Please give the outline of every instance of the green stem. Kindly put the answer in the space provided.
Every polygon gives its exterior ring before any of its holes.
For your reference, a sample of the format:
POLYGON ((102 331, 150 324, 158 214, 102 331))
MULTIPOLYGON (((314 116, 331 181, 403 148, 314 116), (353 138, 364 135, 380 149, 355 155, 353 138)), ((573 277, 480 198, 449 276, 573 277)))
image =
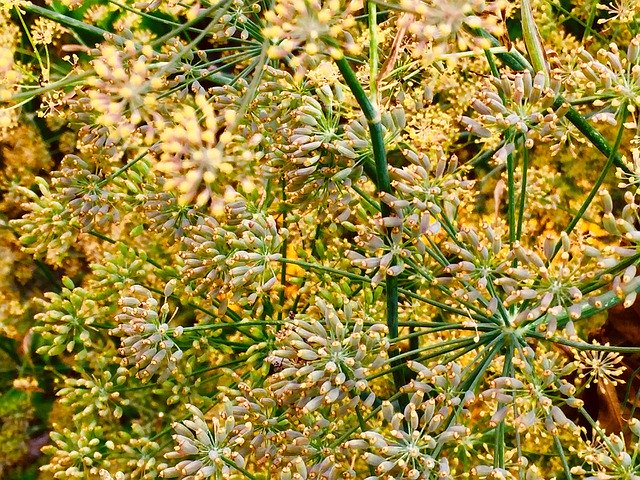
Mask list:
POLYGON ((148 152, 148 148, 145 148, 143 153, 142 153, 114 172, 107 176, 97 184, 97 187, 101 188, 103 187, 112 180, 128 170, 146 156, 148 152))
POLYGON ((537 332, 531 332, 528 336, 546 340, 555 343, 574 348, 578 350, 591 351, 616 352, 621 353, 640 353, 640 347, 629 347, 593 344, 582 342, 568 340, 560 337, 554 337, 548 338, 537 332))
POLYGON ((152 41, 151 44, 154 47, 163 46, 168 41, 175 37, 182 32, 188 29, 194 25, 201 22, 205 17, 217 9, 216 16, 213 22, 217 22, 220 17, 225 14, 229 7, 232 0, 221 0, 221 1, 213 4, 204 10, 197 16, 164 35, 152 41))
MULTIPOLYGON (((347 85, 355 97, 368 123, 376 171, 376 178, 374 182, 378 191, 392 193, 380 114, 376 108, 371 102, 357 78, 346 57, 342 56, 335 61, 347 85)), ((392 343, 398 335, 398 279, 394 276, 387 275, 385 288, 386 296, 386 316, 390 340, 392 343)), ((394 382, 396 389, 400 389, 405 383, 403 368, 394 373, 394 382)), ((381 201, 380 208, 383 217, 387 217, 391 214, 389 206, 381 201)), ((402 403, 408 400, 403 396, 402 403)), ((390 352, 391 357, 396 352, 390 352)), ((389 244, 393 241, 388 238, 389 244)))
POLYGON ((368 3, 368 11, 369 33, 370 38, 369 43, 369 69, 370 91, 370 95, 371 101, 377 104, 377 93, 378 71, 379 60, 378 47, 377 14, 377 6, 374 2, 370 1, 368 3))
MULTIPOLYGON (((376 178, 372 179, 379 191, 390 193, 392 192, 390 182, 380 114, 372 104, 348 62, 348 60, 344 57, 335 60, 338 67, 347 85, 353 94, 367 120, 372 143, 374 160, 376 169, 376 178)), ((388 205, 382 204, 381 209, 384 217, 390 213, 388 205)))
POLYGON ((29 12, 41 17, 47 18, 67 27, 82 30, 100 37, 104 39, 107 34, 113 39, 120 43, 122 43, 126 40, 120 36, 102 29, 93 25, 87 24, 74 18, 50 9, 36 5, 31 2, 25 2, 19 7, 29 12))
POLYGON ((223 456, 220 456, 224 463, 228 465, 233 469, 235 469, 242 473, 244 476, 250 480, 256 480, 256 477, 249 472, 249 471, 244 468, 241 467, 233 461, 223 456))
MULTIPOLYGON (((628 169, 623 163, 620 155, 615 147, 611 147, 605 138, 600 132, 590 125, 586 119, 576 110, 571 106, 565 116, 598 150, 606 156, 611 158, 614 165, 628 173, 628 169)), ((556 108, 565 103, 564 97, 557 97, 552 108, 556 108)))
MULTIPOLYGON (((613 165, 619 148, 621 143, 625 128, 624 124, 627 116, 627 105, 626 102, 620 106, 619 111, 620 115, 619 118, 620 124, 614 144, 610 152, 607 160, 600 174, 578 212, 573 218, 569 224, 563 231, 570 234, 583 216, 595 197, 604 181, 610 169, 613 165)), ((559 251, 562 243, 558 241, 555 246, 553 254, 548 262, 549 265, 559 251)))
MULTIPOLYGON (((488 62, 492 75, 496 78, 500 79, 500 74, 497 67, 494 57, 490 49, 486 49, 484 52, 488 62)), ((501 89, 498 93, 503 103, 506 104, 507 102, 505 94, 501 89)))
POLYGON ((581 42, 583 46, 586 39, 587 40, 591 34, 596 13, 597 6, 600 2, 597 0, 592 0, 592 4, 589 12, 589 16, 585 25, 585 30, 581 42))
MULTIPOLYGON (((494 441, 494 467, 505 468, 505 423, 504 419, 499 422, 496 429, 496 433, 494 441)), ((514 354, 514 347, 512 343, 507 346, 507 351, 504 357, 504 364, 502 370, 502 375, 506 377, 513 375, 513 366, 512 361, 514 354)), ((500 409, 506 404, 499 402, 497 408, 500 409)))
POLYGON ((524 214, 526 199, 527 175, 529 160, 529 153, 527 148, 523 144, 523 149, 522 154, 523 158, 521 186, 518 216, 517 223, 516 239, 520 241, 522 234, 522 228, 523 224, 524 214))
POLYGON ((566 458, 562 444, 561 440, 558 436, 554 435, 554 444, 560 458, 565 474, 567 480, 572 480, 571 470, 566 458))
POLYGON ((516 240, 517 235, 516 226, 515 191, 515 167, 513 153, 510 153, 507 157, 507 179, 508 201, 508 213, 509 235, 509 239, 510 247, 512 248, 516 240))
MULTIPOLYGON (((500 334, 494 339, 489 344, 485 345, 483 349, 470 364, 466 366, 463 374, 473 368, 474 364, 479 363, 466 377, 464 381, 458 386, 458 391, 463 392, 469 391, 474 392, 479 382, 484 379, 484 374, 492 364, 495 357, 503 347, 500 334)), ((456 412, 453 412, 449 417, 445 427, 448 428, 455 416, 464 406, 462 402, 456 406, 456 412)), ((432 455, 437 458, 445 444, 439 443, 432 455)))

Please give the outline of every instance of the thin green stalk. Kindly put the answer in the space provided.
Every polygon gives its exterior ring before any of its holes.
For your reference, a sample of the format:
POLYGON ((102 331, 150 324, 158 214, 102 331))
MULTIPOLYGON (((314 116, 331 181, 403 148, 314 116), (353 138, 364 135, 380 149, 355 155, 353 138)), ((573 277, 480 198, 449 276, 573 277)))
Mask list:
MULTIPOLYGON (((582 309, 580 320, 583 321, 597 314, 608 310, 621 303, 624 299, 617 296, 615 291, 610 290, 598 297, 597 305, 590 304, 582 309)), ((545 335, 536 331, 539 325, 547 322, 547 316, 544 315, 527 325, 527 336, 546 339, 545 335)), ((626 288, 627 293, 633 292, 640 293, 640 277, 635 277, 626 288)), ((558 329, 562 330, 571 319, 566 311, 557 318, 558 329)), ((553 338, 555 342, 561 343, 566 340, 553 338)), ((617 348, 636 348, 634 347, 614 347, 617 348)), ((597 347, 591 346, 592 349, 597 347)))
POLYGON ((373 2, 369 0, 368 4, 369 40, 369 69, 370 91, 370 95, 371 101, 377 104, 377 93, 378 71, 379 61, 378 46, 377 11, 377 5, 373 2))
POLYGON ((87 24, 74 18, 58 12, 54 10, 42 7, 31 2, 25 2, 20 5, 20 8, 41 17, 47 18, 67 27, 86 31, 102 38, 108 35, 113 39, 122 44, 126 39, 116 34, 112 33, 90 24, 87 24))
POLYGON ((113 244, 117 243, 117 241, 101 233, 94 230, 92 230, 88 232, 89 234, 95 236, 95 237, 107 242, 113 244))
POLYGON ((581 44, 584 45, 585 40, 587 40, 591 34, 592 31, 597 9, 599 2, 598 0, 592 0, 591 7, 589 11, 589 16, 585 25, 585 30, 581 40, 581 44))
POLYGON ((560 458, 565 474, 567 480, 572 480, 571 469, 567 461, 562 444, 560 438, 556 435, 554 435, 554 444, 560 458))
POLYGON ((606 345, 601 345, 584 342, 571 341, 560 337, 553 337, 547 338, 543 334, 536 332, 530 332, 528 336, 546 340, 555 343, 577 349, 577 350, 592 351, 614 352, 621 353, 640 353, 640 347, 630 347, 606 345))
MULTIPOLYGON (((397 338, 398 341, 418 335, 435 333, 443 331, 453 330, 466 331, 474 331, 478 330, 483 332, 490 331, 495 331, 496 328, 494 324, 483 324, 476 327, 465 325, 458 323, 449 323, 445 322, 441 323, 433 322, 399 322, 399 327, 410 327, 421 328, 420 332, 411 333, 397 338)), ((375 324, 375 322, 364 322, 364 325, 369 326, 375 324)))
MULTIPOLYGON (((494 467, 505 468, 505 423, 504 419, 499 422, 496 429, 496 433, 494 441, 494 467)), ((514 354, 514 348, 513 344, 509 344, 504 357, 504 364, 502 370, 502 375, 506 377, 512 376, 513 372, 513 366, 512 361, 514 354)), ((497 409, 501 408, 506 404, 498 402, 497 409)))
POLYGON ((363 200, 373 208, 377 211, 380 211, 380 204, 377 202, 361 188, 357 185, 352 185, 351 188, 358 193, 363 200))
MULTIPOLYGON (((459 345, 450 347, 446 349, 442 349, 435 352, 419 356, 414 359, 418 362, 423 363, 429 360, 436 358, 438 364, 445 365, 452 362, 468 353, 478 349, 479 344, 474 337, 468 337, 467 343, 460 343, 459 345), (452 355, 444 356, 447 354, 451 354, 452 355)), ((481 336, 481 340, 486 339, 490 339, 493 335, 495 338, 495 332, 489 332, 481 336)))
POLYGON ((521 185, 520 198, 517 222, 516 240, 520 241, 522 234, 522 230, 524 217, 524 213, 526 201, 527 174, 528 170, 529 160, 529 153, 527 148, 523 144, 522 157, 523 161, 522 168, 522 174, 521 185))
MULTIPOLYGON (((565 116, 598 150, 606 156, 611 158, 614 165, 626 172, 630 171, 622 161, 621 157, 616 147, 610 146, 604 136, 600 132, 590 125, 586 119, 576 110, 571 106, 565 116)), ((553 104, 553 108, 557 108, 565 102, 564 98, 558 97, 553 104)))
MULTIPOLYGON (((434 350, 437 350, 427 357, 423 356, 420 358, 430 358, 433 356, 439 356, 444 353, 448 353, 461 347, 467 346, 473 343, 479 343, 473 336, 466 337, 443 341, 439 342, 435 344, 422 347, 414 351, 405 352, 396 356, 394 360, 402 359, 413 356, 418 353, 427 352, 434 350)), ((481 339, 490 337, 491 335, 496 333, 493 331, 484 333, 480 337, 481 339)), ((383 374, 388 372, 386 370, 383 374)))
MULTIPOLYGON (((474 342, 463 348, 459 349, 452 354, 447 356, 442 356, 438 358, 438 363, 444 365, 454 362, 468 354, 470 352, 478 349, 478 343, 474 342)), ((417 360, 421 362, 428 359, 418 358, 417 360)))
MULTIPOLYGON (((484 322, 488 319, 483 316, 472 314, 462 309, 451 306, 416 293, 410 290, 399 287, 398 292, 406 296, 423 302, 445 311, 471 318, 480 322, 484 322)), ((342 270, 294 259, 285 259, 281 258, 280 261, 312 269, 331 274, 336 274, 352 280, 363 282, 368 284, 372 283, 370 278, 342 270)), ((386 282, 380 282, 381 286, 386 287, 386 282)))
MULTIPOLYGON (((417 273, 428 281, 430 282, 434 279, 418 265, 415 261, 410 258, 406 258, 405 261, 407 265, 411 267, 413 272, 417 273)), ((493 319, 491 318, 485 318, 482 310, 471 303, 469 303, 460 298, 458 302, 471 311, 474 311, 480 317, 490 321, 493 319)), ((445 285, 441 284, 436 284, 437 288, 441 291, 447 296, 452 297, 453 295, 450 289, 448 289, 445 285)), ((462 281, 465 287, 469 286, 467 282, 462 281)), ((435 256, 429 252, 432 257, 435 256)), ((484 302, 486 307, 486 302, 484 302)))
MULTIPOLYGON (((174 22, 160 16, 152 15, 141 10, 132 7, 123 3, 119 2, 115 0, 108 0, 108 2, 113 4, 122 9, 137 15, 143 18, 149 19, 150 21, 154 21, 175 27, 182 26, 182 23, 174 22)), ((196 30, 191 28, 188 30, 196 30)))
MULTIPOLYGON (((253 100, 260 83, 265 65, 267 61, 267 52, 269 45, 269 41, 265 40, 263 43, 259 57, 255 60, 254 64, 256 69, 254 77, 248 87, 241 104, 237 112, 233 123, 227 127, 226 131, 233 133, 235 129, 248 110, 249 106, 253 100)), ((222 143, 222 142, 219 143, 219 147, 222 143)))
POLYGON ((512 248, 516 240, 517 234, 515 200, 515 164, 512 152, 507 157, 507 179, 508 201, 508 213, 509 239, 510 247, 512 248))
POLYGON ((366 422, 360 410, 359 405, 356 405, 355 409, 358 421, 359 426, 361 431, 364 432, 368 429, 366 425, 366 422))
POLYGON ((224 456, 220 456, 224 463, 228 465, 233 469, 235 469, 242 473, 244 476, 250 480, 256 480, 256 477, 249 472, 249 471, 244 468, 240 466, 230 459, 224 456))
POLYGON ((503 139, 500 143, 493 148, 487 150, 483 150, 471 159, 468 163, 471 167, 476 167, 487 162, 488 160, 492 158, 497 151, 504 146, 506 140, 503 139))
MULTIPOLYGON (((278 312, 277 318, 280 323, 283 319, 284 311, 284 307, 286 299, 285 294, 285 289, 287 273, 287 264, 282 261, 280 272, 280 281, 279 304, 280 308, 278 312)), ((280 180, 281 198, 282 206, 286 206, 286 182, 285 177, 283 174, 280 180)), ((287 258, 288 240, 286 237, 282 243, 280 251, 281 258, 287 258)), ((286 229, 287 223, 286 216, 286 209, 282 213, 282 227, 286 229)))
POLYGON ((491 296, 499 300, 497 304, 499 313, 503 320, 505 325, 509 326, 511 322, 510 321, 510 316, 505 307, 502 301, 500 301, 500 296, 495 289, 495 286, 492 279, 488 278, 487 284, 487 288, 491 296))
MULTIPOLYGON (((284 325, 286 322, 276 321, 247 321, 249 322, 227 323, 222 323, 206 325, 197 325, 189 327, 183 327, 182 330, 184 333, 200 331, 212 330, 228 328, 240 327, 255 326, 278 325, 284 325)), ((170 329, 166 332, 171 333, 176 329, 170 329)))
POLYGON ((12 100, 20 101, 24 104, 39 95, 45 93, 58 89, 58 88, 71 87, 85 83, 85 80, 91 76, 93 72, 90 71, 69 77, 66 77, 55 82, 46 84, 45 86, 22 91, 13 95, 12 96, 12 100))
MULTIPOLYGON (((492 74, 496 78, 500 78, 500 74, 497 67, 493 54, 490 49, 486 49, 484 52, 492 74)), ((507 103, 506 97, 503 91, 499 89, 498 93, 504 105, 507 103)))
MULTIPOLYGON (((465 372, 469 371, 480 357, 479 363, 460 385, 457 390, 461 392, 471 391, 475 391, 478 383, 484 378, 484 374, 491 365, 495 357, 495 355, 499 353, 503 346, 503 342, 501 342, 502 336, 499 335, 483 348, 483 349, 469 365, 465 368, 465 372)), ((461 401, 456 408, 456 411, 451 414, 448 419, 445 428, 449 426, 454 419, 455 415, 465 406, 461 401)), ((433 453, 433 457, 437 457, 445 444, 439 443, 433 453)))
POLYGON ((107 176, 95 185, 99 188, 103 187, 112 180, 120 175, 125 172, 141 160, 146 156, 148 152, 148 148, 145 148, 143 152, 123 166, 114 172, 107 176))
POLYGON ((196 17, 188 21, 164 35, 152 41, 151 44, 154 47, 162 46, 168 41, 175 37, 182 32, 188 29, 194 25, 202 21, 202 19, 214 11, 219 9, 216 14, 215 22, 226 13, 231 3, 231 0, 221 0, 221 1, 213 4, 204 10, 196 17))
MULTIPOLYGON (((586 31, 587 23, 576 15, 572 13, 572 11, 566 8, 559 2, 555 2, 550 0, 546 0, 547 3, 559 12, 563 13, 565 15, 573 21, 585 28, 586 31)), ((591 30, 590 33, 601 42, 606 42, 610 40, 594 30, 591 30)), ((593 3, 597 4, 599 2, 597 0, 593 3)))
MULTIPOLYGON (((570 234, 583 216, 595 197, 614 163, 614 161, 621 143, 625 128, 624 124, 627 116, 627 104, 624 102, 619 108, 619 120, 620 124, 613 147, 605 164, 601 172, 588 195, 577 213, 572 219, 568 226, 564 230, 565 233, 570 234)), ((547 263, 550 264, 554 257, 559 251, 562 243, 558 241, 555 246, 553 254, 547 263)))

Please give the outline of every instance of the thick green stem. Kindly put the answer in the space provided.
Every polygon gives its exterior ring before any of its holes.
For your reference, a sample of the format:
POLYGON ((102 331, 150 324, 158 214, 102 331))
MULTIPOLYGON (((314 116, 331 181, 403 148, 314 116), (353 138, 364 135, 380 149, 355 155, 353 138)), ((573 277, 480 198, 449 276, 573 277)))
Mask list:
MULTIPOLYGON (((383 134, 380 114, 371 102, 348 62, 345 56, 335 61, 347 85, 355 97, 368 123, 371 140, 376 171, 376 178, 372 178, 379 192, 380 191, 391 193, 391 188, 383 134)), ((385 204, 381 204, 381 211, 384 216, 388 216, 390 212, 389 207, 385 204)))
MULTIPOLYGON (((370 137, 371 139, 377 178, 373 179, 378 191, 392 193, 380 114, 370 100, 345 57, 343 56, 335 60, 335 61, 347 85, 355 97, 368 122, 370 137)), ((391 343, 398 337, 398 278, 387 274, 385 287, 386 297, 386 318, 391 343)), ((394 382, 396 389, 400 389, 405 383, 404 369, 398 369, 394 374, 394 382)), ((389 206, 381 202, 380 209, 383 217, 387 217, 391 214, 389 206)), ((396 352, 391 352, 391 357, 396 352)))

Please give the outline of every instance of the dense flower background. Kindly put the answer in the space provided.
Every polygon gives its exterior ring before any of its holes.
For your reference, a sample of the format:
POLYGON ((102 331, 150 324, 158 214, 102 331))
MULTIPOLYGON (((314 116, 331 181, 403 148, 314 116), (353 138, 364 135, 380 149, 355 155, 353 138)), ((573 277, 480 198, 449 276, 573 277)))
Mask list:
POLYGON ((258 1, 4 0, 0 8, 0 479, 381 479, 640 479, 639 443, 640 263, 640 3, 627 0, 262 0, 258 1))

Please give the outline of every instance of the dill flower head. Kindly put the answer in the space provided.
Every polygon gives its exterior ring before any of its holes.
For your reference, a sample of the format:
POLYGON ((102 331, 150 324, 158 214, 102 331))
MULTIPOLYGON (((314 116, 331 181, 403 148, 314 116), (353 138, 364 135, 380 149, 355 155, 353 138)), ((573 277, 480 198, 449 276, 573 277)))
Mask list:
MULTIPOLYGON (((624 379, 619 378, 627 368, 622 363, 624 358, 620 353, 594 350, 580 350, 575 353, 575 363, 578 369, 578 377, 585 380, 586 385, 601 382, 605 385, 610 383, 615 386, 621 383, 625 383, 624 379)), ((599 345, 594 340, 593 345, 599 345)), ((605 346, 610 345, 606 342, 605 346)))
POLYGON ((194 203, 198 206, 206 205, 211 198, 222 193, 220 189, 222 185, 219 181, 220 176, 231 174, 238 166, 234 165, 236 160, 227 157, 224 148, 217 135, 219 123, 217 114, 208 99, 197 93, 192 104, 183 104, 181 108, 172 114, 172 120, 159 122, 157 126, 160 145, 158 162, 155 167, 166 179, 164 186, 165 191, 178 193, 178 202, 182 205, 194 203))
POLYGON ((141 202, 137 209, 142 212, 145 218, 149 223, 150 230, 169 235, 176 241, 185 235, 185 228, 198 223, 198 219, 202 217, 203 213, 191 204, 179 204, 178 197, 174 192, 164 192, 151 191, 146 193, 138 195, 136 199, 141 202))
POLYGON ((78 105, 83 111, 87 109, 93 112, 96 124, 107 128, 112 141, 128 138, 142 122, 149 123, 159 115, 158 111, 159 107, 158 94, 166 84, 167 67, 162 69, 160 60, 166 60, 149 48, 142 55, 132 41, 122 46, 102 44, 97 51, 93 52, 95 56, 91 63, 95 73, 88 82, 89 87, 78 105))
POLYGON ((622 170, 619 166, 616 170, 616 177, 620 180, 618 184, 618 188, 630 189, 631 194, 638 195, 640 192, 640 146, 636 146, 631 149, 631 156, 630 160, 626 155, 621 159, 626 169, 622 170))
POLYGON ((290 112, 291 120, 280 127, 283 138, 281 158, 271 162, 272 170, 284 171, 287 191, 291 193, 287 200, 292 204, 313 206, 329 201, 335 205, 335 216, 339 219, 346 219, 350 213, 349 204, 352 200, 347 188, 362 175, 361 158, 350 141, 342 139, 348 135, 342 125, 344 95, 341 86, 337 84, 332 88, 324 86, 316 90, 314 96, 304 95, 296 101, 300 104, 290 112))
POLYGON ((407 13, 399 18, 399 28, 407 28, 409 33, 415 37, 418 47, 414 52, 424 54, 430 50, 435 53, 443 53, 450 50, 451 46, 459 50, 476 49, 485 49, 490 47, 486 39, 469 33, 471 29, 481 28, 497 36, 503 35, 503 28, 499 21, 499 12, 508 2, 499 1, 487 2, 483 0, 447 0, 443 1, 423 0, 399 0, 399 8, 407 13))
POLYGON ((556 140, 554 133, 569 108, 569 104, 563 104, 554 109, 553 105, 561 86, 558 80, 552 77, 550 83, 545 72, 538 72, 533 76, 526 70, 510 78, 504 74, 501 78, 492 77, 491 82, 498 91, 484 89, 471 105, 479 115, 477 120, 466 116, 461 116, 461 122, 467 130, 480 137, 489 138, 495 133, 504 134, 506 142, 493 157, 500 163, 504 163, 507 155, 514 151, 514 139, 518 136, 524 136, 526 148, 531 148, 537 140, 556 140))
POLYGON ((365 329, 364 319, 357 316, 356 305, 348 302, 340 312, 320 298, 316 298, 316 306, 312 313, 298 316, 292 321, 291 326, 279 333, 269 361, 280 370, 273 377, 270 388, 278 402, 286 405, 293 404, 305 413, 314 411, 321 407, 340 403, 344 400, 351 404, 360 402, 360 394, 369 390, 367 375, 385 364, 389 346, 386 326, 377 323, 365 329))
POLYGON ((344 446, 349 449, 364 450, 363 458, 373 469, 374 475, 369 479, 406 478, 415 480, 432 478, 433 473, 444 479, 452 479, 448 459, 444 454, 440 459, 438 453, 446 443, 460 441, 471 432, 468 428, 448 419, 452 409, 437 398, 429 397, 423 389, 413 392, 407 405, 401 412, 397 412, 389 401, 383 401, 381 409, 384 420, 388 423, 388 427, 380 431, 368 430, 361 433, 360 439, 348 440, 344 446))
POLYGON ((267 24, 261 33, 272 42, 267 54, 272 58, 282 58, 294 53, 294 66, 303 67, 313 58, 320 54, 328 52, 338 56, 342 55, 339 49, 343 48, 352 53, 356 53, 360 46, 354 42, 349 32, 356 23, 354 14, 363 8, 362 0, 343 2, 339 0, 277 0, 272 8, 265 13, 264 17, 267 24))
POLYGON ((205 293, 208 298, 218 298, 223 310, 229 301, 236 302, 248 291, 244 289, 250 286, 250 294, 242 298, 243 304, 253 303, 262 295, 275 287, 278 281, 279 263, 282 242, 288 237, 288 230, 279 228, 274 218, 260 212, 254 213, 248 212, 244 200, 227 204, 227 225, 223 227, 212 217, 207 217, 199 224, 186 229, 187 234, 183 239, 186 249, 180 253, 184 263, 183 274, 187 282, 193 282, 192 288, 195 293, 205 293))
POLYGON ((84 479, 89 475, 97 476, 102 462, 104 453, 115 448, 114 442, 109 440, 104 427, 99 425, 97 421, 85 422, 82 429, 72 429, 66 428, 58 429, 56 424, 53 425, 54 429, 50 434, 51 442, 42 448, 43 453, 50 455, 49 463, 42 466, 41 471, 52 474, 53 478, 84 479))
POLYGON ((605 437, 598 435, 598 430, 594 429, 590 438, 576 449, 580 457, 586 462, 580 466, 576 466, 571 469, 571 473, 591 476, 585 478, 593 478, 597 479, 606 478, 628 478, 634 480, 640 476, 640 471, 635 460, 638 454, 638 420, 632 417, 629 424, 633 440, 626 438, 621 434, 611 434, 605 437))
POLYGON ((60 293, 50 292, 45 293, 46 300, 41 300, 45 310, 35 316, 39 324, 33 330, 41 334, 43 339, 43 345, 38 348, 37 353, 54 356, 59 355, 66 351, 70 353, 78 350, 81 359, 87 352, 86 348, 91 346, 96 332, 94 325, 102 310, 96 302, 84 288, 76 287, 69 278, 63 278, 64 287, 60 293))
POLYGON ((98 162, 87 161, 76 155, 66 155, 63 160, 59 170, 53 173, 52 186, 58 193, 59 201, 65 206, 68 213, 84 232, 94 227, 104 226, 107 222, 118 222, 121 217, 118 204, 124 194, 113 190, 113 185, 106 188, 104 180, 105 175, 98 162))
POLYGON ((640 106, 640 33, 630 40, 626 54, 620 52, 618 46, 614 43, 610 44, 608 50, 602 49, 598 50, 595 59, 587 50, 581 49, 578 53, 582 62, 580 66, 582 74, 587 82, 587 89, 599 98, 595 106, 602 107, 594 116, 594 120, 616 124, 615 112, 607 108, 607 106, 617 107, 625 103, 631 118, 625 123, 625 127, 634 129, 636 137, 640 136, 640 128, 637 117, 637 110, 640 106))
POLYGON ((186 458, 172 467, 167 467, 160 472, 160 478, 183 478, 187 479, 230 478, 232 473, 239 468, 243 469, 245 465, 245 459, 235 450, 245 442, 242 432, 244 427, 236 426, 234 417, 223 410, 220 415, 211 417, 211 428, 209 427, 202 411, 193 405, 187 403, 186 407, 192 415, 192 419, 174 423, 173 427, 175 432, 173 438, 176 445, 173 452, 165 454, 166 459, 177 459, 186 458))
POLYGON ((282 416, 280 407, 267 389, 263 388, 251 388, 246 382, 239 382, 237 395, 232 401, 232 411, 237 424, 244 424, 247 428, 247 440, 239 450, 245 456, 252 454, 259 466, 271 462, 277 463, 284 453, 285 446, 291 439, 293 432, 287 418, 282 416))
POLYGON ((181 331, 179 327, 174 330, 173 334, 169 333, 169 306, 166 302, 161 307, 148 289, 139 285, 133 285, 119 301, 120 312, 114 317, 119 324, 116 328, 110 330, 110 335, 121 337, 121 347, 118 351, 122 357, 121 366, 131 368, 138 378, 146 382, 153 376, 157 374, 159 383, 177 372, 177 365, 184 353, 173 340, 181 331))
POLYGON ((598 23, 601 24, 610 22, 614 22, 622 24, 629 24, 633 22, 635 18, 640 15, 640 5, 634 0, 614 0, 607 4, 598 4, 597 8, 605 12, 608 18, 602 18, 598 19, 598 23))
POLYGON ((69 378, 65 379, 64 387, 56 393, 61 399, 61 403, 78 410, 74 415, 74 420, 80 421, 91 418, 97 415, 103 418, 107 417, 116 420, 121 418, 123 414, 123 407, 129 404, 128 399, 121 399, 115 379, 109 370, 105 370, 100 377, 93 376, 89 378, 69 378))

